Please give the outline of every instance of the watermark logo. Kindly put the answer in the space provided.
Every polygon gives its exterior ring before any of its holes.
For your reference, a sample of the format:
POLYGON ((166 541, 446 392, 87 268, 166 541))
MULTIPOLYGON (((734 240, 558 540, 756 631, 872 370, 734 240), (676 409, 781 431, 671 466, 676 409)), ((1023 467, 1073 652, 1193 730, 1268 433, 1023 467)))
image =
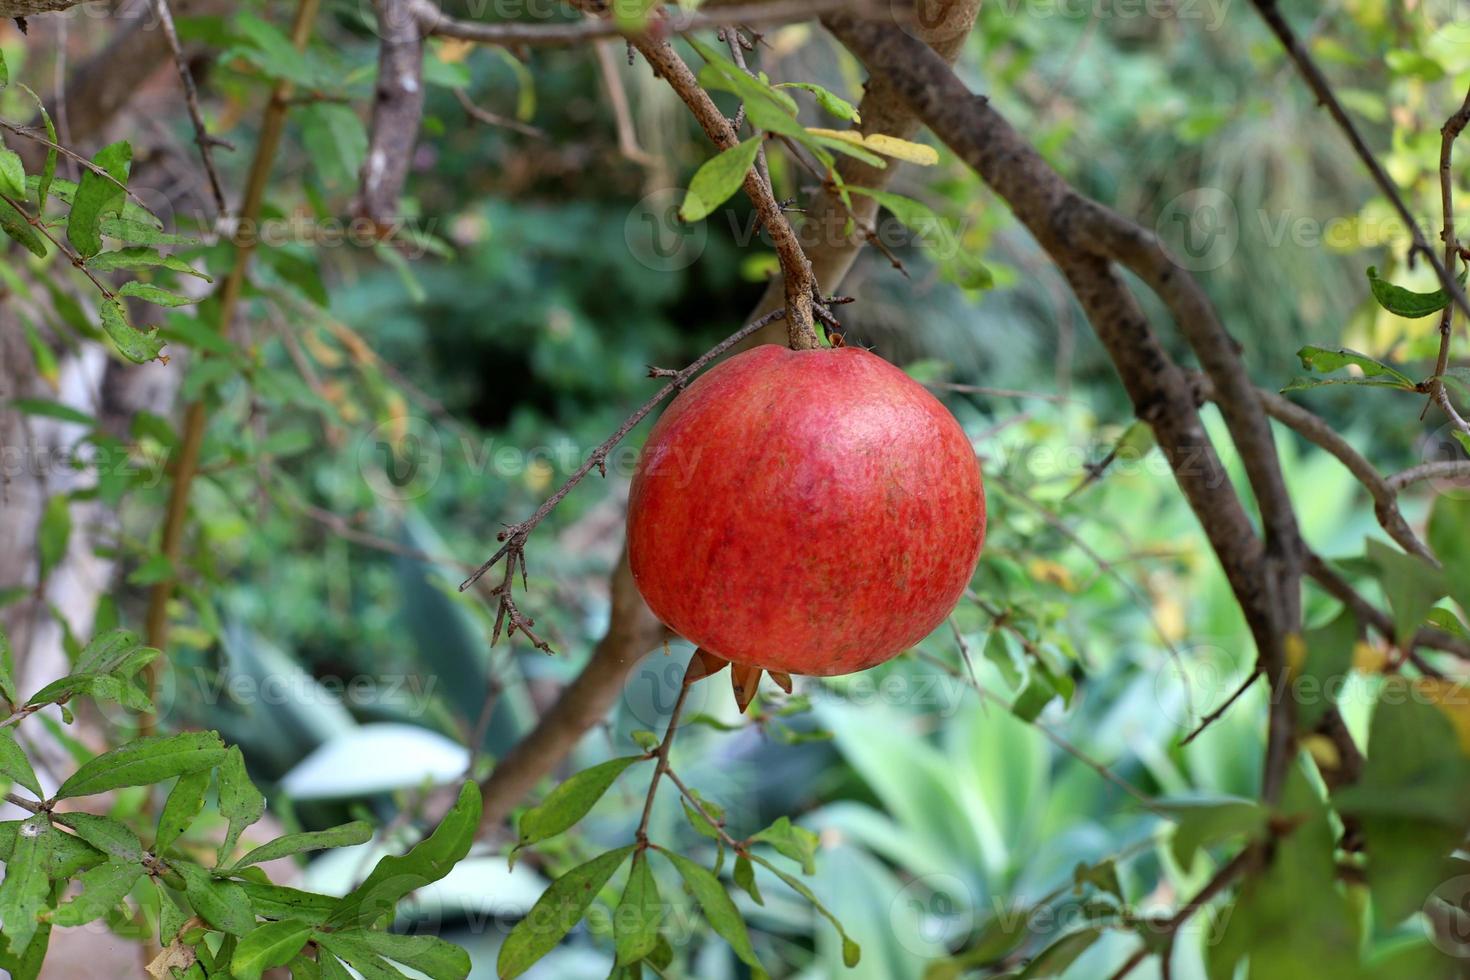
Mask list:
POLYGON ((1221 189, 1210 187, 1200 187, 1179 194, 1164 205, 1155 221, 1155 232, 1168 245, 1174 262, 1182 268, 1196 272, 1212 271, 1223 267, 1234 255, 1240 240, 1240 221, 1234 201, 1221 189))
POLYGON ((896 895, 890 905, 889 916, 892 933, 906 950, 926 959, 935 959, 947 956, 952 946, 972 932, 976 924, 975 897, 969 886, 956 875, 936 873, 921 876, 909 881, 896 895))
POLYGON ((628 213, 624 226, 625 242, 634 258, 642 265, 654 271, 667 272, 682 270, 694 264, 702 254, 708 239, 708 223, 704 221, 689 223, 681 220, 678 213, 684 192, 677 188, 666 188, 646 195, 628 213))
POLYGON ((1422 462, 1432 469, 1426 483, 1438 493, 1459 500, 1470 499, 1470 463, 1470 454, 1460 440, 1458 430, 1451 424, 1446 424, 1426 435, 1420 446, 1422 462), (1453 468, 1454 472, 1442 472, 1434 467, 1448 470, 1453 468))
POLYGON ((427 493, 438 479, 443 467, 443 447, 439 435, 432 425, 425 420, 409 416, 381 423, 359 439, 356 455, 359 471, 374 493, 385 499, 403 501, 415 499, 427 493))

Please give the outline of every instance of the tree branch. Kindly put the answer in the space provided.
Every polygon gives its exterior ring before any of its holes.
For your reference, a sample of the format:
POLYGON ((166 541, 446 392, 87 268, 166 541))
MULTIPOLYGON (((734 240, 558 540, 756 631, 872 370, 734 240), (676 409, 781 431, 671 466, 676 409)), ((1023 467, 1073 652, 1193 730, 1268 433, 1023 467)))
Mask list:
POLYGON ((371 221, 380 236, 390 233, 411 164, 421 123, 424 98, 422 67, 424 58, 423 37, 409 0, 374 0, 381 39, 368 151, 361 172, 359 197, 354 210, 371 221))

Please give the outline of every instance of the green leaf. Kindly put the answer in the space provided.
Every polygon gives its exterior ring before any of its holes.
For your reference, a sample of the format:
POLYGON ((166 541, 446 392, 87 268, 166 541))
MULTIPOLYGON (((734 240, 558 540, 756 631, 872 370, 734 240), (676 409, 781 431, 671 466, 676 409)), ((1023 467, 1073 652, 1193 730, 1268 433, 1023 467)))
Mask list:
POLYGON ((679 213, 681 220, 691 222, 703 219, 740 189, 753 164, 763 142, 761 136, 753 137, 723 151, 703 164, 694 174, 679 213))
POLYGON ((135 280, 125 283, 118 291, 119 296, 133 297, 152 304, 165 307, 178 307, 190 305, 197 301, 192 298, 153 284, 135 280))
POLYGON ((306 921, 314 925, 324 923, 335 910, 340 900, 336 897, 257 881, 243 880, 238 883, 246 893, 252 910, 261 917, 275 919, 291 918, 306 921))
POLYGON ((287 964, 304 948, 311 935, 311 924, 293 920, 284 920, 262 924, 244 936, 237 945, 230 962, 231 976, 239 980, 259 980, 266 970, 287 964))
POLYGON ((481 812, 481 800, 478 788, 474 783, 467 783, 462 788, 457 801, 434 831, 402 856, 390 855, 381 859, 363 883, 343 898, 330 920, 334 925, 368 924, 393 911, 402 896, 442 878, 469 852, 477 830, 481 812))
POLYGON ((245 936, 257 926, 247 893, 239 883, 214 878, 207 869, 188 861, 175 861, 170 864, 184 879, 186 896, 197 915, 210 925, 233 936, 245 936))
POLYGON ((144 872, 142 865, 120 861, 111 861, 84 872, 80 879, 83 891, 72 900, 58 907, 52 916, 52 924, 63 927, 80 926, 108 915, 121 903, 144 872))
POLYGON ((719 880, 706 868, 674 852, 659 847, 659 851, 672 863, 693 894, 715 932, 725 939, 740 960, 758 972, 762 968, 751 945, 746 926, 733 901, 719 880))
POLYGON ((118 299, 108 299, 99 304, 103 328, 123 356, 134 363, 144 363, 160 358, 165 343, 157 337, 157 327, 151 327, 145 332, 131 325, 127 318, 126 310, 118 299))
POLYGON ((45 258, 48 253, 46 243, 23 214, 8 202, 0 199, 0 228, 12 239, 19 243, 37 257, 45 258))
MULTIPOLYGON (((1470 760, 1463 755, 1451 720, 1404 677, 1386 678, 1370 727, 1367 758, 1360 781, 1333 794, 1336 808, 1357 818, 1367 845, 1367 877, 1378 919, 1387 928, 1419 910, 1435 887, 1454 875, 1447 870, 1449 856, 1463 838, 1470 801, 1470 760)), ((1456 697, 1464 699, 1463 688, 1455 688, 1456 697)))
POLYGON ((149 736, 137 739, 86 762, 57 790, 56 799, 63 799, 94 794, 127 786, 150 785, 174 776, 212 768, 222 763, 228 753, 216 732, 190 732, 169 736, 149 736))
POLYGON ((861 119, 857 108, 849 102, 821 86, 809 83, 792 82, 775 85, 777 89, 793 88, 806 91, 814 95, 819 105, 828 113, 839 118, 859 124, 861 119))
POLYGON ((1270 813, 1252 800, 1225 796, 1163 800, 1158 802, 1157 808, 1176 822, 1170 851, 1181 868, 1187 870, 1192 867, 1197 853, 1204 847, 1241 836, 1254 836, 1266 826, 1270 813))
POLYGON ((100 222, 100 230, 103 235, 129 245, 199 245, 199 240, 189 235, 165 232, 147 222, 125 217, 104 216, 100 222))
POLYGON ((630 733, 630 737, 638 746, 646 751, 652 752, 657 749, 660 743, 660 739, 654 732, 647 730, 636 730, 630 733))
POLYGON ((851 192, 873 198, 903 224, 912 230, 921 231, 932 228, 940 221, 939 216, 930 208, 921 202, 889 192, 875 190, 855 185, 848 185, 851 192))
POLYGON ((246 770, 242 752, 238 746, 231 746, 220 769, 219 778, 219 811, 228 821, 228 829, 219 847, 217 864, 224 865, 233 851, 243 830, 257 822, 264 814, 267 801, 250 779, 246 770))
POLYGON ((567 872, 551 884, 524 918, 516 924, 501 947, 497 962, 498 976, 503 980, 519 976, 553 949, 581 918, 611 876, 636 848, 631 845, 603 854, 567 872))
POLYGON ((159 818, 154 847, 156 852, 160 855, 177 841, 202 811, 205 795, 211 779, 211 772, 208 767, 198 771, 180 776, 168 795, 159 818))
POLYGON ((357 180, 368 151, 368 135, 354 106, 329 103, 317 103, 304 108, 301 112, 304 141, 309 157, 316 167, 323 184, 328 187, 350 187, 357 180))
POLYGON ((1448 586, 1444 573, 1423 559, 1405 554, 1376 539, 1367 541, 1367 559, 1378 568, 1378 578, 1388 599, 1395 623, 1396 640, 1402 648, 1425 621, 1429 612, 1438 601, 1447 594, 1448 586))
POLYGON ((610 760, 577 773, 558 786, 537 806, 526 811, 519 820, 519 848, 548 839, 566 831, 582 819, 605 793, 619 775, 634 763, 644 760, 646 756, 629 756, 610 760))
POLYGON ((50 884, 48 875, 52 842, 57 833, 51 826, 45 814, 37 814, 20 824, 13 849, 6 862, 4 880, 0 884, 0 920, 4 925, 3 935, 13 955, 22 955, 39 928, 41 912, 48 907, 50 884))
POLYGON ((0 694, 11 707, 19 705, 19 696, 14 679, 14 669, 13 654, 8 637, 3 627, 0 625, 0 694))
POLYGON ((621 965, 630 965, 650 955, 656 946, 664 911, 655 880, 648 862, 646 852, 640 851, 634 857, 629 877, 614 917, 616 962, 621 965))
POLYGON ((801 868, 804 874, 811 875, 815 873, 815 854, 819 844, 819 838, 815 833, 805 828, 794 825, 787 817, 782 816, 769 827, 754 835, 752 840, 769 844, 781 854, 796 862, 801 868))
POLYGON ((134 246, 100 253, 89 260, 88 266, 95 271, 136 270, 148 268, 160 268, 193 276, 212 283, 212 278, 176 256, 162 254, 154 248, 145 246, 134 246))
POLYGON ((123 862, 138 863, 142 861, 145 853, 143 846, 137 835, 126 825, 115 818, 80 812, 53 814, 53 820, 74 830, 84 841, 111 857, 123 862))
POLYGON ((745 102, 748 111, 755 105, 771 105, 792 118, 796 115, 798 108, 793 98, 769 84, 765 79, 754 76, 711 47, 689 35, 686 39, 706 61, 699 73, 699 80, 704 88, 731 92, 737 95, 745 102))
POLYGON ((2 51, 0 53, 0 88, 6 87, 9 83, 9 71, 2 51))
POLYGON ((775 874, 809 903, 821 915, 826 918, 838 933, 842 941, 844 964, 851 969, 860 962, 861 950, 859 944, 848 935, 840 921, 817 897, 810 887, 799 878, 783 870, 764 857, 753 854, 750 859, 775 874))
POLYGON ((717 821, 723 821, 724 811, 722 807, 701 797, 697 790, 691 790, 691 794, 698 800, 703 812, 681 797, 680 802, 687 818, 696 831, 702 835, 716 841, 722 840, 720 828, 703 814, 706 812, 717 821))
POLYGON ((1323 627, 1307 631, 1303 639, 1306 652, 1305 659, 1292 686, 1297 693, 1297 724, 1299 730, 1305 732, 1313 730, 1332 705, 1331 695, 1341 690, 1343 682, 1352 668, 1355 648, 1359 638, 1359 626, 1355 615, 1350 608, 1344 608, 1340 615, 1323 627))
POLYGON ((56 567, 65 556, 72 528, 69 498, 62 493, 49 498, 42 515, 38 539, 41 573, 43 577, 56 567))
POLYGON ((24 751, 15 739, 11 728, 0 729, 0 775, 26 788, 39 799, 44 795, 34 771, 24 751))
POLYGON ((132 159, 132 151, 128 142, 120 141, 103 148, 94 158, 92 163, 115 179, 110 180, 89 169, 84 170, 73 200, 67 224, 67 237, 82 257, 87 258, 99 253, 102 247, 100 223, 103 216, 120 216, 126 199, 125 185, 128 178, 132 159))
POLYGON ((1354 365, 1362 371, 1362 379, 1348 379, 1348 383, 1376 378, 1387 378, 1394 386, 1413 390, 1417 387, 1414 381, 1393 366, 1356 351, 1346 348, 1326 348, 1306 345, 1297 352, 1303 367, 1310 371, 1325 374, 1354 365))
POLYGON ((23 164, 18 154, 0 144, 0 193, 21 202, 26 196, 26 177, 23 164))
POLYGON ((42 100, 34 92, 27 88, 35 102, 37 110, 40 115, 49 140, 52 146, 47 147, 47 152, 42 171, 37 182, 38 215, 44 216, 51 186, 54 180, 58 162, 58 150, 54 147, 60 143, 56 127, 42 100))
POLYGON ((1078 862, 1073 871, 1074 888, 1080 896, 1087 885, 1123 901, 1124 897, 1116 863, 1113 859, 1109 859, 1090 865, 1085 862, 1078 862))
POLYGON ((21 413, 35 416, 48 417, 96 428, 99 423, 95 417, 67 405, 50 400, 33 398, 14 399, 7 403, 8 408, 21 413))
POLYGON ((1019 975, 1017 980, 1058 977, 1102 936, 1102 930, 1097 927, 1087 927, 1067 934, 1053 942, 1034 957, 1019 975))
POLYGON ((1457 494, 1444 493, 1435 499, 1428 522, 1428 538, 1430 547, 1443 565, 1450 594, 1466 613, 1470 615, 1470 499, 1457 494))
POLYGON ((371 839, 373 831, 371 825, 365 821, 355 821, 331 829, 287 835, 257 847, 244 855, 233 866, 235 871, 257 864, 312 851, 362 844, 371 839))
POLYGON ((314 940, 349 965, 356 967, 370 980, 372 975, 358 965, 382 958, 409 967, 437 980, 465 980, 471 969, 470 958, 466 952, 448 941, 430 935, 402 935, 377 931, 351 931, 331 933, 318 932, 313 935, 314 940))
POLYGON ((1293 980, 1304 977, 1360 977, 1357 926, 1363 915, 1349 911, 1348 898, 1338 882, 1334 850, 1335 836, 1326 808, 1300 766, 1292 765, 1289 770, 1279 812, 1271 819, 1294 829, 1274 841, 1270 860, 1246 875, 1233 901, 1216 917, 1204 949, 1210 978, 1231 978, 1240 959, 1249 957, 1251 980, 1293 980))
MULTIPOLYGON (((1429 316, 1439 312, 1449 305, 1451 298, 1445 290, 1437 290, 1431 293, 1419 293, 1410 291, 1379 278, 1375 267, 1370 266, 1366 272, 1374 298, 1384 309, 1399 316, 1413 319, 1429 316)), ((1463 286, 1467 278, 1463 270, 1457 278, 1463 286)))
POLYGON ((736 885, 746 892, 756 904, 761 905, 765 904, 754 875, 753 865, 750 859, 744 854, 737 854, 734 866, 733 878, 736 885))

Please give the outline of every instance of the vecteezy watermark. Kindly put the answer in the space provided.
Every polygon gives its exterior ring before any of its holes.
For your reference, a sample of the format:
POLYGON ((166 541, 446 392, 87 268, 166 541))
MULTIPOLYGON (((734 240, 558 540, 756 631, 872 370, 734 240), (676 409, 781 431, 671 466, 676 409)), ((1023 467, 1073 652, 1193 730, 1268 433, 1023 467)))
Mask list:
POLYGON ((693 265, 703 253, 709 234, 707 221, 685 222, 679 216, 679 208, 685 192, 678 188, 665 188, 648 194, 634 205, 624 221, 624 241, 637 262, 653 271, 666 272, 678 271, 693 265))
POLYGON ((1235 202, 1224 190, 1212 187, 1199 187, 1184 192, 1169 200, 1160 211, 1155 222, 1155 231, 1168 246, 1175 263, 1187 270, 1197 272, 1211 271, 1223 267, 1234 255, 1240 241, 1240 221, 1235 202))
POLYGON ((958 876, 944 873, 935 873, 919 876, 907 882, 890 903, 889 918, 892 934, 906 950, 928 960, 944 957, 974 931, 977 921, 976 896, 972 888, 958 876))
MULTIPOLYGON (((1470 455, 1458 437, 1458 432, 1452 424, 1445 424, 1424 437, 1421 443, 1421 457, 1424 464, 1455 464, 1459 467, 1470 468, 1470 455)), ((1442 475, 1436 472, 1425 481, 1438 493, 1459 500, 1470 499, 1470 477, 1452 474, 1442 475)))
POLYGON ((105 445, 77 444, 69 447, 14 445, 0 446, 0 480, 7 482, 21 478, 49 479, 63 473, 90 473, 95 479, 126 478, 137 489, 153 489, 160 485, 166 473, 167 457, 165 453, 151 451, 138 444, 117 446, 105 445))
POLYGON ((1427 932, 1431 943, 1442 952, 1450 956, 1463 959, 1470 958, 1470 875, 1461 875, 1447 880, 1435 889, 1425 901, 1423 908, 1427 921, 1427 932))
POLYGON ((404 417, 380 424, 359 440, 356 456, 359 471, 374 493, 385 499, 399 501, 415 499, 427 493, 437 481, 443 466, 443 446, 437 431, 427 420, 411 417, 404 417))
POLYGON ((203 704, 213 707, 225 704, 243 707, 297 705, 340 705, 356 709, 371 708, 390 708, 408 718, 422 717, 431 709, 440 678, 433 674, 362 674, 345 677, 330 675, 317 678, 304 673, 253 675, 194 667, 191 676, 195 696, 203 704))
MULTIPOLYGON (((404 501, 426 495, 450 464, 470 476, 512 479, 535 476, 548 484, 556 473, 571 473, 600 450, 600 446, 586 447, 564 438, 529 447, 501 443, 494 437, 477 439, 463 432, 452 435, 442 433, 428 420, 410 415, 378 424, 358 440, 355 454, 360 474, 373 492, 386 499, 404 501)), ((694 480, 703 450, 674 447, 659 455, 646 465, 686 487, 694 480)), ((630 480, 640 465, 640 451, 637 446, 623 445, 612 448, 601 461, 607 476, 630 480)))

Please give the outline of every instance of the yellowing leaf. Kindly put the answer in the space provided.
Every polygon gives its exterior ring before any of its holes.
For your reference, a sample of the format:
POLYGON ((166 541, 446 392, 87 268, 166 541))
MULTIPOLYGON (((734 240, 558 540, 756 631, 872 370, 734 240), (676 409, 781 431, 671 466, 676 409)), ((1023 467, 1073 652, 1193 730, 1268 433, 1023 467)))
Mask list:
POLYGON ((1294 677, 1299 675, 1306 658, 1307 650, 1306 646, 1301 635, 1297 633, 1291 633, 1286 636, 1284 642, 1284 652, 1286 663, 1290 676, 1294 677))
POLYGON ((1055 585, 1067 592, 1075 592, 1075 581, 1066 567, 1057 562, 1041 558, 1033 558, 1028 565, 1028 572, 1033 579, 1050 583, 1055 585))
POLYGON ((1335 744, 1326 736, 1318 734, 1312 734, 1303 739, 1302 743, 1320 769, 1324 771, 1335 771, 1341 764, 1341 756, 1335 744))
POLYGON ((1353 669, 1363 674, 1377 674, 1383 672, 1388 662, 1387 653, 1381 648, 1361 641, 1354 646, 1353 655, 1353 669))
POLYGON ((448 64, 461 63, 476 46, 475 42, 454 38, 443 40, 439 45, 437 53, 440 60, 448 64))
POLYGON ((923 166, 932 166, 939 162, 938 152, 931 147, 883 134, 863 134, 850 130, 836 130, 817 128, 808 128, 808 132, 814 135, 840 140, 889 157, 923 166))

